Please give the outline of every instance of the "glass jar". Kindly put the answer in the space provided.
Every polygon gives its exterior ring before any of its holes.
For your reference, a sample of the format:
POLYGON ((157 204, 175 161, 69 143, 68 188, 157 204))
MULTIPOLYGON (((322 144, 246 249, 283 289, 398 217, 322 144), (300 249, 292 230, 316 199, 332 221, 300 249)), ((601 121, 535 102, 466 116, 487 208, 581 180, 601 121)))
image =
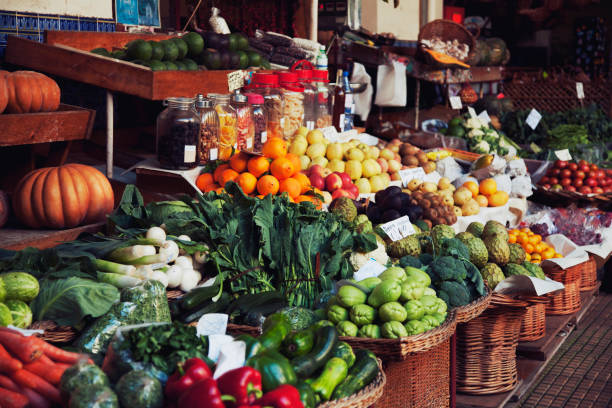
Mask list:
POLYGON ((332 89, 329 84, 328 74, 328 70, 313 70, 312 75, 312 83, 315 85, 317 94, 316 98, 315 113, 315 124, 316 128, 322 128, 332 126, 332 111, 333 107, 332 102, 332 89))
POLYGON ((316 124, 317 100, 317 86, 312 81, 312 70, 306 69, 295 70, 298 76, 298 83, 304 87, 304 120, 303 124, 309 130, 313 130, 316 124))
POLYGON ((194 168, 197 164, 197 158, 198 142, 200 130, 200 120, 197 113, 194 108, 194 101, 190 98, 169 98, 164 101, 164 106, 168 107, 158 115, 156 122, 156 139, 157 157, 160 164, 161 168, 173 170, 185 170, 194 168))
POLYGON ((236 93, 232 96, 231 105, 236 110, 236 126, 237 148, 240 151, 253 149, 254 132, 253 123, 251 115, 251 109, 248 103, 248 98, 244 94, 236 93))
POLYGON ((283 104, 281 124, 284 139, 287 140, 293 137, 299 127, 303 126, 304 116, 304 87, 297 82, 298 75, 293 72, 281 72, 279 75, 283 104))
POLYGON ((230 95, 214 94, 214 106, 219 118, 219 160, 229 160, 232 154, 232 150, 237 148, 236 123, 236 111, 230 104, 230 95))
POLYGON ((282 111, 282 101, 281 92, 279 88, 279 78, 277 74, 263 73, 254 72, 253 79, 249 91, 254 93, 258 93, 264 97, 264 105, 267 116, 267 137, 283 137, 281 122, 283 116, 282 111))
POLYGON ((267 115, 264 106, 265 101, 262 95, 255 93, 249 93, 247 96, 252 112, 252 119, 254 127, 254 141, 253 150, 256 152, 261 152, 263 145, 267 140, 267 115))
POLYGON ((196 110, 200 118, 200 132, 199 139, 198 162, 201 165, 217 160, 219 156, 219 117, 213 105, 213 101, 205 98, 201 95, 198 95, 196 102, 196 110))

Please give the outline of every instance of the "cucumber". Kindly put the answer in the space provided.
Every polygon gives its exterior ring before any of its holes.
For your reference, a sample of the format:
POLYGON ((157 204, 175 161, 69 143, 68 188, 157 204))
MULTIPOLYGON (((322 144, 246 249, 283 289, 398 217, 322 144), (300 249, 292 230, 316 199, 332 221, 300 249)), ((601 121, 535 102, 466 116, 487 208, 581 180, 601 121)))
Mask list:
POLYGON ((307 378, 324 365, 331 356, 333 350, 338 340, 338 334, 336 328, 333 326, 326 326, 319 328, 316 332, 316 343, 310 352, 302 356, 297 357, 291 360, 292 365, 299 378, 307 378))
POLYGON ((7 300, 20 300, 27 303, 36 298, 39 292, 39 284, 37 279, 33 276, 25 272, 9 272, 0 274, 0 278, 3 282, 6 293, 5 298, 7 300))
POLYGON ((226 307, 230 304, 231 300, 231 296, 224 292, 221 296, 217 302, 211 302, 200 308, 194 311, 192 311, 184 315, 179 319, 184 323, 190 323, 197 320, 205 314, 210 313, 215 313, 226 309, 226 307))
POLYGON ((195 288, 185 294, 181 301, 181 305, 182 309, 187 310, 192 310, 203 306, 214 297, 218 293, 219 289, 219 285, 213 285, 206 287, 201 287, 195 288))
POLYGON ((379 367, 375 356, 371 351, 360 349, 355 352, 356 363, 350 368, 347 376, 334 390, 331 397, 333 399, 340 399, 354 394, 368 385, 375 379, 379 371, 379 367))
POLYGON ((314 333, 311 329, 306 329, 300 331, 289 334, 284 340, 282 346, 282 350, 283 354, 289 358, 293 358, 301 356, 311 351, 314 345, 314 333))
POLYGON ((356 357, 350 344, 339 340, 336 344, 332 352, 332 356, 340 358, 344 360, 349 368, 351 368, 355 362, 356 357))

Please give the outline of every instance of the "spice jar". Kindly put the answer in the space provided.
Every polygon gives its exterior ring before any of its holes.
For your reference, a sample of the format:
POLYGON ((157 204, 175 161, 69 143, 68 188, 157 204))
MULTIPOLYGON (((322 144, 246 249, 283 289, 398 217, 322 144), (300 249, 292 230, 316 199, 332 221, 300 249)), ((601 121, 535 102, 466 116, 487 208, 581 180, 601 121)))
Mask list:
POLYGON ((227 160, 231 157, 233 149, 237 149, 236 122, 236 113, 234 108, 230 104, 230 95, 212 94, 214 99, 214 106, 219 118, 219 160, 227 160))
POLYGON ((298 83, 304 87, 303 99, 304 109, 304 119, 303 124, 309 130, 313 130, 316 124, 317 100, 317 87, 312 81, 312 74, 313 70, 305 69, 300 69, 295 71, 298 76, 298 83))
POLYGON ((316 128, 322 128, 332 126, 332 88, 330 88, 327 70, 312 70, 312 83, 315 85, 317 94, 315 104, 315 124, 316 128))
POLYGON ((253 148, 254 131, 253 127, 253 123, 251 115, 251 109, 248 103, 248 99, 244 94, 236 93, 232 96, 231 105, 236 110, 236 127, 237 149, 241 151, 245 150, 249 150, 253 148))
POLYGON ((281 92, 279 88, 279 79, 277 74, 263 73, 254 72, 252 78, 252 82, 249 88, 249 92, 258 93, 264 97, 264 106, 267 116, 267 137, 283 137, 281 124, 282 116, 282 101, 281 92))
POLYGON ((213 105, 213 101, 205 98, 201 95, 198 95, 196 102, 196 110, 198 113, 200 120, 200 132, 199 139, 198 162, 201 166, 211 161, 217 160, 219 155, 219 117, 213 105))
POLYGON ((261 152, 263 145, 267 140, 267 115, 264 106, 264 98, 262 95, 254 93, 248 93, 248 100, 251 107, 252 115, 252 119, 254 127, 254 141, 253 150, 256 152, 261 152))
POLYGON ((186 170, 196 167, 197 163, 197 148, 200 129, 200 120, 197 113, 194 108, 194 101, 190 98, 169 98, 164 101, 164 106, 168 107, 158 115, 156 123, 156 138, 157 156, 161 167, 165 169, 176 170, 186 170))
POLYGON ((283 105, 283 115, 281 121, 281 126, 283 133, 283 138, 287 140, 293 137, 299 127, 303 126, 304 114, 304 87, 297 82, 298 77, 296 73, 292 72, 281 72, 279 75, 283 105))

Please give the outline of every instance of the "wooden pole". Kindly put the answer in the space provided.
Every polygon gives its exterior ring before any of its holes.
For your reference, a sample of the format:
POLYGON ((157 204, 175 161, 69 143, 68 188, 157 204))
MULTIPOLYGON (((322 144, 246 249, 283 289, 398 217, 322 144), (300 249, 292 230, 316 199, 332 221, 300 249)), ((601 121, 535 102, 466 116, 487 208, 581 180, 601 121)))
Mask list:
POLYGON ((109 179, 113 177, 113 160, 114 118, 114 106, 113 95, 108 89, 106 92, 106 128, 107 142, 106 151, 107 155, 106 172, 107 176, 109 179))
POLYGON ((309 39, 313 41, 317 41, 318 37, 318 0, 310 0, 311 4, 310 11, 310 22, 309 39))

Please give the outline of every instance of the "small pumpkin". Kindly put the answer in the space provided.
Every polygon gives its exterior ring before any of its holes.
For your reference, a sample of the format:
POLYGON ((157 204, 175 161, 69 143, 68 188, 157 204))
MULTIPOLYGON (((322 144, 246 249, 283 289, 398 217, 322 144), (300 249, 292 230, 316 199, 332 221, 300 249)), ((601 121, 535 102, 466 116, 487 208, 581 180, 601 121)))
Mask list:
MULTIPOLYGON (((5 88, 7 93, 6 110, 10 113, 26 113, 56 111, 59 107, 61 93, 58 85, 54 80, 43 74, 32 71, 18 71, 12 72, 0 71, 0 94, 2 93, 2 88, 5 88)), ((2 96, 0 95, 0 108, 2 107, 2 96)))
POLYGON ((63 166, 46 168, 35 170, 27 174, 18 184, 13 195, 13 209, 18 219, 24 224, 32 228, 71 228, 82 224, 102 220, 113 208, 114 198, 111 186, 105 176, 93 167, 76 164, 69 164, 63 166))

